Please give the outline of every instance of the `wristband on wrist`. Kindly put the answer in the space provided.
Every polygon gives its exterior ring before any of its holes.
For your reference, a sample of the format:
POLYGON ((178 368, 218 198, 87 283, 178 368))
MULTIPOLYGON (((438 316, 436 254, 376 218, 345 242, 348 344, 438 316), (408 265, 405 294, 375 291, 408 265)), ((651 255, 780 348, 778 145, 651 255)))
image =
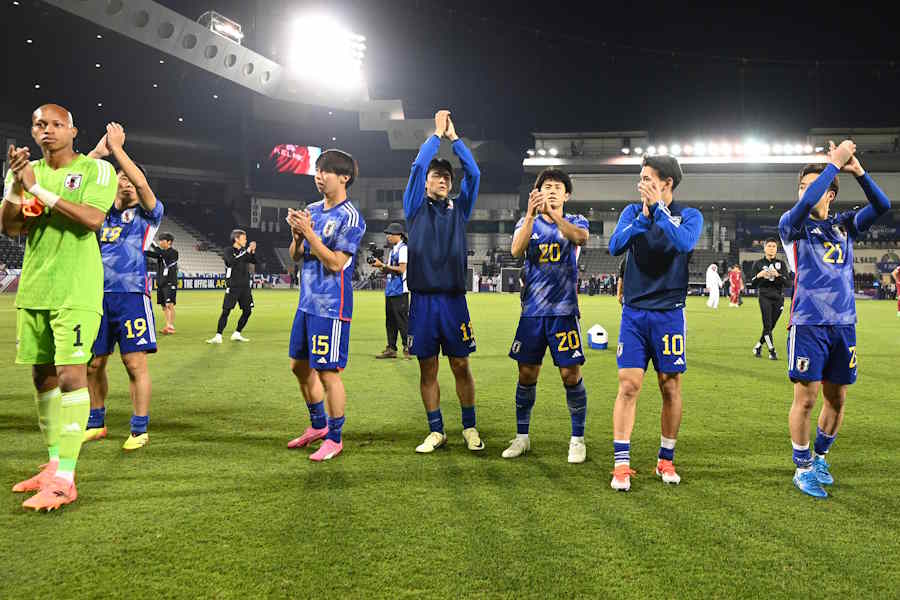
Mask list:
POLYGON ((53 208, 59 200, 59 196, 43 188, 36 182, 28 191, 42 202, 46 207, 53 208))

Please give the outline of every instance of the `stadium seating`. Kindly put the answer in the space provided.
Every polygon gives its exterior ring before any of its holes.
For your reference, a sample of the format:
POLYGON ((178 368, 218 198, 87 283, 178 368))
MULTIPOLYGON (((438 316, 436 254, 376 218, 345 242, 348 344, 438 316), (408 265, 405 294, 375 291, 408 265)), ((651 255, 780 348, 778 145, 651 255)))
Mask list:
POLYGON ((24 253, 24 245, 19 243, 16 239, 9 238, 5 236, 0 236, 0 264, 5 264, 8 269, 21 269, 24 253))

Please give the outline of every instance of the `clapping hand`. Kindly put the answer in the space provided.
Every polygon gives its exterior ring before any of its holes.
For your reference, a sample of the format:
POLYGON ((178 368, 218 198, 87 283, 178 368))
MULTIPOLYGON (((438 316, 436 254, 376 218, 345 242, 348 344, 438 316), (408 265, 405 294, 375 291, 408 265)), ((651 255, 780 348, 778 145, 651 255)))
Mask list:
POLYGON ((537 189, 533 189, 530 194, 527 209, 526 215, 533 218, 539 214, 545 211, 546 198, 544 194, 537 189))
POLYGON ((435 130, 434 134, 440 137, 446 136, 450 121, 449 120, 450 110, 443 109, 436 112, 435 117, 435 130))

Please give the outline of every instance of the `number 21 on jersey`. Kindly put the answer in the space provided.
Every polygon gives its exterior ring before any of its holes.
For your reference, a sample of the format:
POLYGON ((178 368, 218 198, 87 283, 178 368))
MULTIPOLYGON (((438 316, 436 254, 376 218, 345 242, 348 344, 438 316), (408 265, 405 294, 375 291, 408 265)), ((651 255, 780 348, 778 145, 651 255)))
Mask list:
POLYGON ((823 262, 831 264, 844 264, 844 255, 843 250, 840 244, 835 244, 826 240, 823 244, 826 251, 823 257, 823 262))

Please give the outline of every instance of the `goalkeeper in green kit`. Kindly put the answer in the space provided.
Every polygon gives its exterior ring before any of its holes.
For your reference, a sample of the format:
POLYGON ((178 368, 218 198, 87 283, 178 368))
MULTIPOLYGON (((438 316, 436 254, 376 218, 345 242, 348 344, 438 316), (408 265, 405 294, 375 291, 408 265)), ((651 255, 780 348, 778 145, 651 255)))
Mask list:
POLYGON ((89 412, 90 400, 87 384, 87 365, 102 316, 103 268, 96 234, 113 202, 117 188, 117 176, 110 163, 74 152, 73 141, 77 133, 70 111, 52 104, 39 107, 32 115, 32 137, 42 150, 43 159, 31 162, 28 147, 9 147, 7 159, 11 169, 6 177, 0 213, 0 232, 10 236, 28 232, 21 277, 15 303, 17 310, 17 363, 31 365, 40 428, 48 448, 49 461, 36 476, 14 485, 13 492, 38 492, 23 503, 24 508, 50 511, 77 499, 74 472, 89 412))

